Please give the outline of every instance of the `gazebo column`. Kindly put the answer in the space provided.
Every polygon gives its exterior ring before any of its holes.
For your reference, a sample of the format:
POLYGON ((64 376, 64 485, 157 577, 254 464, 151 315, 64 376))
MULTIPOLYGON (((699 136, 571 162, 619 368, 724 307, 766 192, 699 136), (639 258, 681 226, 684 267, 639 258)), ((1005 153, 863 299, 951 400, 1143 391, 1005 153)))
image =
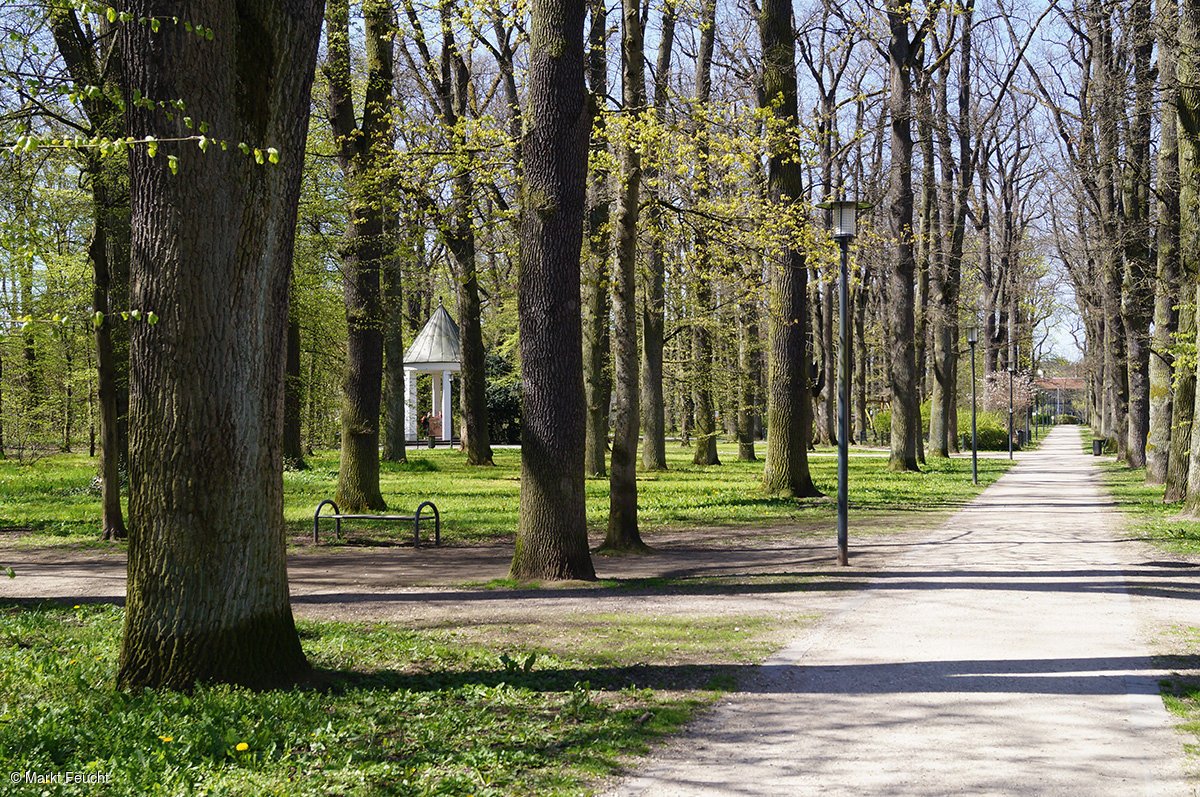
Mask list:
POLYGON ((441 393, 442 439, 448 441, 452 439, 452 400, 451 375, 450 371, 441 371, 441 393))
POLYGON ((405 384, 405 436, 407 441, 416 441, 418 437, 417 394, 417 381, 418 373, 414 370, 406 368, 404 372, 405 384))
POLYGON ((430 434, 430 438, 433 439, 432 419, 438 415, 442 399, 442 384, 439 378, 440 372, 431 372, 431 406, 429 414, 431 421, 430 434))

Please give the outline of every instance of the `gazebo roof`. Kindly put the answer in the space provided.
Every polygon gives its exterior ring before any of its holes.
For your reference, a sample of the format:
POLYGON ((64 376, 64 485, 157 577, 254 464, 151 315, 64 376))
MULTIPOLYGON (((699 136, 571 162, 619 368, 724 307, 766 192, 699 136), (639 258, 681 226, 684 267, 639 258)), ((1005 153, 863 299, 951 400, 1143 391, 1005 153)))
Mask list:
POLYGON ((439 301, 439 305, 416 338, 404 353, 404 364, 408 366, 432 363, 457 364, 461 363, 461 350, 459 330, 455 322, 439 301))

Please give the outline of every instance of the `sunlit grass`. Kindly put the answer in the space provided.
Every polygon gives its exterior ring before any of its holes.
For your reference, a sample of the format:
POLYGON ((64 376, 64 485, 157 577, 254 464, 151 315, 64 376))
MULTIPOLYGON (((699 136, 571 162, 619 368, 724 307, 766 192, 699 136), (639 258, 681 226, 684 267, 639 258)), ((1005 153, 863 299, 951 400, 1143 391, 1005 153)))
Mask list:
POLYGON ((1146 485, 1144 468, 1133 469, 1107 458, 1099 458, 1098 463, 1101 470, 1104 485, 1125 515, 1126 529, 1135 535, 1147 537, 1170 552, 1188 554, 1200 554, 1200 520, 1181 515, 1181 504, 1163 504, 1164 489, 1163 485, 1146 485))
MULTIPOLYGON (((767 496, 761 489, 763 462, 737 462, 735 445, 720 445, 721 465, 706 467, 691 465, 691 450, 672 443, 668 444, 668 471, 643 473, 639 477, 640 522, 644 533, 690 527, 750 527, 790 521, 822 521, 833 517, 837 507, 830 498, 799 500, 767 496)), ((494 467, 468 467, 458 450, 411 449, 408 464, 381 464, 381 490, 392 512, 411 513, 424 499, 436 502, 443 520, 443 539, 453 543, 506 538, 514 533, 517 520, 519 485, 519 450, 496 449, 494 467)), ((91 541, 96 537, 100 508, 99 495, 89 487, 95 473, 95 461, 81 455, 56 455, 27 466, 0 460, 0 540, 14 539, 25 545, 91 541)), ((1010 467, 1008 461, 986 458, 979 459, 980 488, 971 484, 969 458, 930 459, 922 473, 892 473, 886 469, 887 459, 877 451, 852 450, 850 465, 850 499, 852 515, 863 518, 896 511, 946 511, 966 502, 1010 467)), ((309 458, 309 470, 285 472, 285 516, 291 536, 299 542, 311 534, 313 510, 322 499, 334 497, 337 475, 337 451, 323 451, 309 458)), ((591 478, 586 484, 588 524, 603 529, 608 513, 608 480, 591 478)), ((829 496, 836 493, 836 460, 831 449, 819 449, 809 460, 815 485, 829 496)), ((346 533, 400 540, 409 539, 412 531, 403 524, 346 523, 346 533)))
POLYGON ((385 624, 300 623, 305 652, 320 674, 321 687, 257 692, 224 686, 200 687, 191 694, 151 690, 128 693, 113 688, 123 610, 112 606, 0 607, 0 772, 101 772, 110 778, 105 786, 6 784, 5 794, 433 795, 575 795, 681 725, 735 682, 738 673, 767 655, 766 620, 750 617, 653 617, 579 614, 538 624, 534 633, 505 627, 413 630, 385 624))

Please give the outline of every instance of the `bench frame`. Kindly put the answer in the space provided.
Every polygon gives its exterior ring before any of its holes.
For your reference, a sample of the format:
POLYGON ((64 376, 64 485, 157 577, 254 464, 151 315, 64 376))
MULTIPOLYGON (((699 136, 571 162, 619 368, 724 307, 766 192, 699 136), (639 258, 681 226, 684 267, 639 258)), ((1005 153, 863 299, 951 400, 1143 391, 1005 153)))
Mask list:
POLYGON ((342 521, 346 519, 359 519, 397 521, 409 521, 413 523, 414 547, 420 547, 420 526, 424 510, 427 506, 431 510, 434 523, 434 532, 435 546, 440 546, 440 514, 435 504, 431 501, 425 501, 418 505, 413 515, 342 514, 334 500, 326 499, 319 503, 314 514, 313 525, 313 544, 319 543, 319 524, 321 519, 332 519, 335 523, 335 538, 340 540, 342 521), (322 515, 322 509, 327 505, 332 507, 334 513, 322 515))

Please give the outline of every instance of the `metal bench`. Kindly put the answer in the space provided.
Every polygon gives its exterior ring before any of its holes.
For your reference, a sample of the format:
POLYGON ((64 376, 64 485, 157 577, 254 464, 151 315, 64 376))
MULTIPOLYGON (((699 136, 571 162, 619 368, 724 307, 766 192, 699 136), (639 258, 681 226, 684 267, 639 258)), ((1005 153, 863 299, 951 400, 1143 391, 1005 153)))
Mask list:
POLYGON ((413 515, 345 514, 341 513, 336 503, 332 500, 327 499, 319 503, 314 514, 313 529, 313 541, 315 545, 319 540, 319 524, 321 519, 332 519, 335 523, 335 538, 340 540, 342 520, 351 519, 384 520, 389 521, 413 521, 414 547, 420 547, 420 526, 424 510, 427 506, 431 510, 435 526, 435 546, 440 546, 440 514, 435 504, 430 501, 425 501, 419 504, 413 515), (332 514, 321 515, 322 509, 327 505, 331 506, 333 510, 332 514))

